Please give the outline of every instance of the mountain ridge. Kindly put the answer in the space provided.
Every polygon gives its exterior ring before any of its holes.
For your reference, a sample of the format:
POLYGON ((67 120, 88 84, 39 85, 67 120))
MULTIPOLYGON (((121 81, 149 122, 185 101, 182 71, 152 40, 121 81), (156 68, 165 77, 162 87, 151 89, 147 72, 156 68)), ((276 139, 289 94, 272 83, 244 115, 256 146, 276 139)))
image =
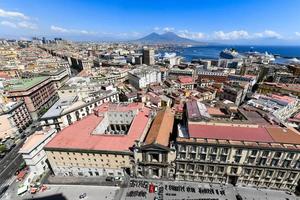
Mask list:
POLYGON ((149 44, 172 44, 191 45, 197 45, 206 44, 203 42, 197 41, 190 39, 178 36, 178 35, 172 32, 166 32, 161 34, 155 33, 157 32, 153 32, 139 39, 132 41, 135 42, 149 44))

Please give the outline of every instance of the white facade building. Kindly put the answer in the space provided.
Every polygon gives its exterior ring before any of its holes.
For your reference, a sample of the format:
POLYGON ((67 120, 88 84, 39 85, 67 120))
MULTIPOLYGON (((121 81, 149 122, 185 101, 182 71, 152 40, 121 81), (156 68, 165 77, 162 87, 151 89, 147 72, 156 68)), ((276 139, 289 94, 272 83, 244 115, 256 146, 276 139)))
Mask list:
POLYGON ((137 89, 144 88, 148 85, 152 83, 160 83, 161 81, 161 73, 159 70, 152 67, 150 67, 152 68, 143 66, 132 70, 128 73, 129 83, 137 89))
POLYGON ((36 176, 43 174, 48 168, 48 166, 46 162, 47 159, 45 151, 44 152, 43 147, 47 144, 49 140, 55 136, 56 130, 54 129, 49 129, 46 131, 38 131, 29 137, 27 139, 22 147, 19 151, 25 161, 27 166, 29 166, 30 173, 28 177, 28 182, 30 182, 30 180, 36 176))

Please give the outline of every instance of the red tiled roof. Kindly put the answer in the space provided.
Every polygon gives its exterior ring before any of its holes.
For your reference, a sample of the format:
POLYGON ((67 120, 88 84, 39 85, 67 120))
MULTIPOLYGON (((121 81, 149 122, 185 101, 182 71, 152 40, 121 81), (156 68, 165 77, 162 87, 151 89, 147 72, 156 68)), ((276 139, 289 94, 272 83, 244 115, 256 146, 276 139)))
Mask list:
POLYGON ((166 108, 165 110, 159 111, 154 120, 152 124, 149 132, 145 140, 145 143, 148 144, 159 144, 164 146, 168 146, 169 144, 169 139, 172 132, 174 120, 174 115, 171 110, 170 108, 166 108))
POLYGON ((71 149, 93 150, 116 151, 128 151, 131 146, 132 148, 134 141, 139 139, 143 132, 146 127, 148 121, 150 110, 149 108, 144 107, 142 111, 139 112, 133 120, 127 135, 117 135, 91 134, 100 122, 102 121, 103 117, 96 116, 94 113, 90 115, 64 129, 55 136, 45 147, 46 148, 71 149))
POLYGON ((178 78, 179 82, 184 84, 189 83, 193 83, 193 78, 188 76, 179 76, 178 78))
POLYGON ((217 139, 228 140, 243 141, 264 142, 273 142, 273 140, 266 129, 262 127, 255 128, 249 127, 239 127, 227 126, 211 125, 195 124, 191 124, 191 122, 188 126, 190 138, 198 138, 217 139))

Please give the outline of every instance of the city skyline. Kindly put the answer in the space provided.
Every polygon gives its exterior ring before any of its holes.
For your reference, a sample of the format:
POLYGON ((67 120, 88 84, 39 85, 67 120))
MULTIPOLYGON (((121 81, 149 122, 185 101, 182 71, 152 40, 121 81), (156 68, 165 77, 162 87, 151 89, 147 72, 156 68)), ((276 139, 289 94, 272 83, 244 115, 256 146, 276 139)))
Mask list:
POLYGON ((74 40, 80 40, 84 41, 91 40, 95 41, 100 40, 130 40, 140 38, 152 32, 162 33, 170 31, 175 33, 179 36, 200 41, 217 42, 225 44, 264 44, 287 45, 300 45, 300 29, 295 26, 299 17, 296 9, 300 7, 300 2, 292 1, 285 2, 277 0, 267 2, 254 0, 245 2, 246 1, 196 1, 192 0, 188 1, 165 1, 161 2, 155 1, 130 1, 128 2, 120 0, 114 1, 103 1, 99 2, 93 1, 62 1, 43 1, 43 5, 36 0, 22 1, 17 0, 13 1, 4 1, 0 2, 0 28, 1 38, 29 39, 34 36, 59 37, 74 40))

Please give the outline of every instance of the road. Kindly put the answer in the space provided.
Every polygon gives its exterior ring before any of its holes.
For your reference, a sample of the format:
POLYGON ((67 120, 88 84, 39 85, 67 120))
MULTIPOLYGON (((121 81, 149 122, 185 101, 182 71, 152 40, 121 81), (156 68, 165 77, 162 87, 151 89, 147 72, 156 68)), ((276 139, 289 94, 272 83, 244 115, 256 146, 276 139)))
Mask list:
MULTIPOLYGON (((22 162, 24 161, 21 155, 19 154, 18 153, 19 150, 25 142, 26 138, 22 139, 21 139, 19 143, 9 152, 8 152, 2 160, 0 160, 0 188, 4 182, 5 184, 5 181, 11 178, 15 173, 19 167, 22 162)), ((33 122, 24 132, 27 136, 28 137, 32 134, 39 128, 38 123, 39 122, 33 122)))
POLYGON ((23 160, 22 156, 18 153, 19 150, 22 146, 25 140, 23 138, 20 143, 15 146, 0 162, 0 186, 8 179, 12 177, 10 176, 13 176, 19 167, 23 160))

